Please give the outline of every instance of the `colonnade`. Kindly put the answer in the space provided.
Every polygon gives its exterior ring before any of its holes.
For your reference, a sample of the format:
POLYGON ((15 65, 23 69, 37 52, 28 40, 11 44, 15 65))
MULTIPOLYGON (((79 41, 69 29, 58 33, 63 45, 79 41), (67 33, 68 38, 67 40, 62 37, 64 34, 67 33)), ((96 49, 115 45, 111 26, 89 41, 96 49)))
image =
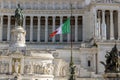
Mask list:
MULTIPOLYGON (((36 42, 40 42, 43 37, 40 36, 44 34, 44 40, 45 41, 42 41, 43 42, 56 42, 56 37, 55 39, 56 35, 55 37, 51 38, 51 41, 49 41, 49 37, 50 39, 49 34, 56 30, 57 28, 58 27, 66 21, 69 16, 28 16, 24 16, 23 24, 23 28, 25 29, 28 27, 29 27, 29 34, 26 35, 29 35, 29 40, 27 37, 27 41, 28 40, 31 42, 35 41, 34 40, 34 36, 36 36, 37 37, 35 42, 38 41, 36 42), (29 25, 27 25, 27 22, 28 18, 26 17, 29 17, 29 25), (37 28, 36 32, 34 32, 34 27, 36 26, 37 28), (42 31, 43 32, 45 33, 41 34, 41 32, 42 28, 44 28, 44 31, 42 31), (34 17, 36 17, 36 22, 34 21, 34 17), (52 20, 51 22, 49 21, 49 17, 51 17, 50 21, 51 20, 52 20), (57 19, 56 21, 57 17, 59 17, 59 22, 57 19), (34 22, 38 24, 37 25, 34 25, 34 22), (44 21, 42 21, 42 18, 44 17, 44 21), (51 26, 52 28, 50 29, 49 27, 51 26), (34 35, 34 33, 38 34, 36 35, 34 35), (44 22, 44 26, 43 24, 44 22), (59 24, 56 24, 57 23, 59 24), (50 24, 52 25, 49 25, 50 24)), ((6 18, 3 16, 1 16, 1 27, 2 31, 1 33, 2 35, 1 40, 6 41, 10 41, 11 31, 12 27, 10 26, 12 25, 11 22, 12 20, 10 15, 7 15, 6 18), (5 35, 5 33, 3 34, 3 29, 5 25, 6 25, 7 32, 5 35), (3 39, 3 35, 4 36, 6 35, 6 40, 3 39), (7 24, 4 24, 5 21, 7 24), (4 18, 7 20, 2 19, 4 18)), ((78 18, 80 18, 83 16, 73 16, 75 17, 71 18, 71 22, 73 22, 72 21, 76 23, 71 23, 72 27, 73 30, 72 31, 74 35, 72 37, 74 42, 78 42, 79 41, 83 39, 80 39, 82 35, 81 33, 80 35, 78 31, 81 30, 80 33, 82 30, 82 24, 78 18)), ((66 41, 62 38, 65 37, 61 34, 59 37, 59 41, 57 41, 58 42, 70 42, 70 34, 68 34, 66 35, 67 39, 66 41)), ((14 27, 16 26, 14 23, 14 27)), ((28 34, 28 31, 26 30, 27 32, 28 34)))
POLYGON ((120 30, 119 26, 120 26, 119 20, 120 20, 118 16, 120 15, 119 11, 115 10, 106 10, 102 9, 104 10, 96 10, 95 17, 95 27, 96 25, 95 30, 95 36, 97 39, 108 40, 112 40, 119 39, 120 37, 120 30))

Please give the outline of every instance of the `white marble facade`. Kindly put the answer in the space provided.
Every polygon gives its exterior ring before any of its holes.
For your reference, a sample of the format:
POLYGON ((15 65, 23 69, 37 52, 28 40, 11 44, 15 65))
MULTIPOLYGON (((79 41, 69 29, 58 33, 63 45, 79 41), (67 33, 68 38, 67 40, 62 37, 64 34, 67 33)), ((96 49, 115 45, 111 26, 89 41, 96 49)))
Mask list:
MULTIPOLYGON (((67 80, 69 73, 70 49, 70 34, 61 35, 57 35, 53 38, 49 38, 49 34, 52 32, 69 17, 71 16, 70 0, 8 0, 0 0, 0 79, 4 80, 13 78, 16 76, 22 80, 67 80), (24 19, 23 22, 23 28, 19 28, 15 29, 14 27, 16 26, 14 16, 14 12, 19 2, 23 10, 24 19)), ((78 79, 82 77, 90 77, 88 78, 97 77, 102 77, 102 74, 104 74, 104 66, 99 61, 105 61, 105 57, 106 52, 111 50, 116 42, 118 50, 120 50, 120 5, 119 7, 120 1, 118 0, 71 0, 72 6, 72 16, 71 21, 73 36, 72 34, 73 44, 73 59, 76 66, 76 76, 78 79), (97 47, 92 45, 96 42, 97 47)))

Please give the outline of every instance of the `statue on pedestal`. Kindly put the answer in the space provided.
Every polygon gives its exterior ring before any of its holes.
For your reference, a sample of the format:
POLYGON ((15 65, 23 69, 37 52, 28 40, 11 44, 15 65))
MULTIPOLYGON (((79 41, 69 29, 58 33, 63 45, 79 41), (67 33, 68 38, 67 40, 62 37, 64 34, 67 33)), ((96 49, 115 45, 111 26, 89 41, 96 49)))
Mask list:
POLYGON ((17 24, 17 26, 22 26, 23 22, 23 18, 22 9, 20 8, 20 4, 18 4, 18 7, 15 11, 15 20, 17 24))
POLYGON ((20 8, 20 4, 18 4, 18 6, 15 11, 15 17, 16 27, 11 30, 11 40, 9 46, 10 46, 9 51, 14 52, 16 52, 17 48, 18 50, 19 51, 24 54, 24 52, 21 52, 26 50, 25 38, 26 32, 24 28, 22 27, 23 23, 23 18, 22 9, 20 8))
POLYGON ((120 61, 118 51, 116 45, 115 43, 115 45, 110 52, 109 52, 105 55, 106 61, 106 65, 105 63, 101 61, 101 62, 105 67, 105 73, 115 73, 120 72, 120 61))

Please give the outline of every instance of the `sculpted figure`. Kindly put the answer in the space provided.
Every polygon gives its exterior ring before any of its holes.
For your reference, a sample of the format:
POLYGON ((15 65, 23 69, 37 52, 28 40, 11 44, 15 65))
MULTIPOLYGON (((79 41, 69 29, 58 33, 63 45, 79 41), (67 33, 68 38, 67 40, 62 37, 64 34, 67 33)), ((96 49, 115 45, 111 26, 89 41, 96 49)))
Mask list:
POLYGON ((20 61, 19 63, 17 59, 16 61, 15 64, 15 72, 18 73, 20 68, 20 61))
POLYGON ((30 65, 26 65, 25 67, 25 71, 26 73, 30 73, 31 67, 30 65))
POLYGON ((120 61, 118 51, 116 45, 115 43, 115 45, 110 52, 109 52, 105 55, 106 61, 106 62, 105 64, 102 60, 100 63, 102 63, 104 65, 105 69, 105 71, 106 73, 111 72, 120 72, 119 68, 120 66, 120 61))
POLYGON ((18 26, 22 26, 23 22, 23 18, 22 9, 20 8, 20 4, 18 4, 18 7, 15 11, 15 20, 18 26))

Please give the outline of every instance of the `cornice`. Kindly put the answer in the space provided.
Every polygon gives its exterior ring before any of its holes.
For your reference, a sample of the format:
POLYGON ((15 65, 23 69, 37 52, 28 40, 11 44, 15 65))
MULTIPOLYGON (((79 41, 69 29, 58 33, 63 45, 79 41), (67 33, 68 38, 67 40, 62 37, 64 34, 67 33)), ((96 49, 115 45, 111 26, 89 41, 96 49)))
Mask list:
POLYGON ((97 8, 101 9, 109 9, 107 10, 112 9, 116 10, 120 9, 120 4, 116 3, 91 3, 90 6, 92 8, 96 7, 94 8, 99 9, 97 8))
MULTIPOLYGON (((34 15, 37 16, 43 15, 42 16, 46 15, 50 15, 50 16, 54 15, 58 16, 62 15, 67 16, 71 15, 71 10, 23 10, 23 15, 28 16, 29 16, 33 15, 34 17, 34 15), (28 15, 28 13, 29 13, 29 14, 28 15)), ((14 13, 15 9, 0 9, 1 14, 0 15, 14 15, 14 13)), ((84 10, 82 9, 74 9, 76 10, 72 10, 72 14, 75 15, 80 15, 84 14, 84 10)))

